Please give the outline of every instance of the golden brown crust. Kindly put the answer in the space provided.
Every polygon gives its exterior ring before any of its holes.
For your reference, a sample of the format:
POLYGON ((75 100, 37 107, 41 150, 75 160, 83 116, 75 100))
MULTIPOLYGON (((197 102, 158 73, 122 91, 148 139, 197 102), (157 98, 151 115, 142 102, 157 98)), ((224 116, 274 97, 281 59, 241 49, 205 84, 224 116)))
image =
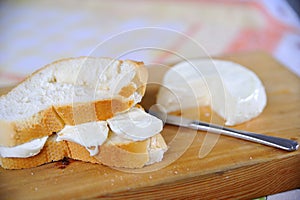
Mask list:
POLYGON ((93 102, 81 103, 77 103, 72 105, 60 106, 55 106, 55 110, 65 124, 70 125, 74 125, 89 122, 102 120, 106 120, 114 116, 116 113, 123 112, 130 109, 133 105, 135 103, 131 100, 127 101, 123 101, 118 99, 110 99, 108 100, 104 100, 93 102))
POLYGON ((69 148, 70 152, 69 158, 71 158, 75 160, 78 160, 86 162, 95 163, 101 163, 93 157, 91 157, 89 152, 82 146, 76 143, 71 142, 67 142, 68 150, 69 148))
MULTIPOLYGON (((52 107, 51 107, 32 116, 26 120, 20 121, 18 121, 11 123, 12 131, 13 132, 9 134, 9 137, 3 138, 5 137, 1 137, 0 145, 5 146, 15 146, 24 143, 28 142, 33 139, 51 135, 55 132, 57 132, 63 128, 64 127, 64 123, 63 122, 58 116, 52 107)), ((4 136, 7 134, 3 132, 1 135, 4 136)))
POLYGON ((107 100, 96 102, 95 107, 96 112, 98 121, 99 120, 104 120, 108 119, 112 117, 117 113, 126 111, 130 109, 130 108, 134 106, 134 101, 132 100, 124 102, 121 101, 116 99, 111 99, 113 100, 107 100))
POLYGON ((136 90, 136 88, 132 85, 134 84, 130 84, 124 87, 120 90, 119 95, 120 95, 126 98, 130 97, 136 90))
POLYGON ((0 162, 2 167, 6 169, 20 169, 36 167, 49 162, 62 160, 65 157, 69 157, 70 153, 66 142, 65 141, 57 142, 52 138, 54 137, 50 137, 47 141, 44 147, 39 154, 36 155, 28 158, 1 158, 0 156, 0 162))
POLYGON ((75 105, 58 106, 54 106, 55 110, 60 117, 65 123, 65 124, 70 125, 81 124, 79 123, 95 121, 96 120, 95 109, 92 103, 88 102, 90 103, 84 103, 80 104, 78 103, 75 105))
POLYGON ((104 145, 100 147, 100 152, 95 157, 97 160, 105 165, 113 167, 134 168, 140 168, 144 166, 149 160, 149 155, 147 150, 148 144, 149 146, 150 139, 146 139, 148 140, 137 142, 133 142, 128 144, 122 145, 116 145, 112 143, 109 142, 104 145))

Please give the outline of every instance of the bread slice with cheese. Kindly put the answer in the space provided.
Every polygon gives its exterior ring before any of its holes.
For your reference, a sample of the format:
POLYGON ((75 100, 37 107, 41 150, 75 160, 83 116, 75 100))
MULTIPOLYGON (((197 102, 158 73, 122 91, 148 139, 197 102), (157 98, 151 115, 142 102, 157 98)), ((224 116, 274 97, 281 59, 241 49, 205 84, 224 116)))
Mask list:
POLYGON ((167 150, 167 146, 161 134, 158 134, 143 141, 130 141, 126 140, 120 141, 114 133, 110 132, 109 139, 104 144, 100 146, 100 152, 94 157, 81 145, 74 142, 66 141, 56 141, 57 135, 55 134, 50 136, 40 153, 34 156, 25 158, 10 158, 12 157, 4 158, 0 157, 0 165, 6 169, 20 169, 36 167, 48 163, 61 160, 65 158, 69 158, 80 161, 98 164, 103 164, 111 167, 134 168, 140 168, 146 165, 149 165, 162 160, 164 152, 167 150), (115 140, 119 141, 117 144, 115 140))
POLYGON ((128 110, 140 101, 145 91, 147 76, 147 71, 142 62, 137 62, 128 60, 123 61, 106 58, 80 57, 60 60, 52 63, 35 72, 6 95, 0 97, 0 146, 15 146, 29 141, 33 139, 48 136, 61 130, 66 124, 72 125, 90 121, 105 120, 112 117, 117 113, 123 112, 128 110))
POLYGON ((128 61, 120 61, 106 58, 81 57, 61 60, 48 65, 35 72, 6 95, 0 97, 0 165, 7 169, 18 169, 34 167, 47 163, 60 160, 66 157, 87 162, 103 164, 114 167, 139 168, 162 160, 164 152, 167 150, 167 146, 160 133, 162 129, 162 121, 148 114, 137 104, 144 95, 147 79, 147 71, 142 62, 128 61))

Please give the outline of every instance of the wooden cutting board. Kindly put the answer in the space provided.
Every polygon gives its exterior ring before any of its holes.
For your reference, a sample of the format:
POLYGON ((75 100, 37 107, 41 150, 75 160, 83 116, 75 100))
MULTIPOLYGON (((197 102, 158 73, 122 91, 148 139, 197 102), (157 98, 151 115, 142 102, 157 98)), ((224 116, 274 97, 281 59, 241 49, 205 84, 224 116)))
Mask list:
MULTIPOLYGON (((19 170, 8 170, 0 169, 0 199, 42 199, 97 198, 125 199, 129 198, 140 199, 165 199, 169 198, 234 199, 240 198, 247 199, 259 197, 300 187, 300 151, 287 152, 270 147, 224 136, 220 136, 210 152, 203 158, 198 157, 199 149, 204 146, 203 141, 205 137, 215 137, 203 132, 198 132, 182 129, 179 136, 177 127, 165 126, 163 134, 171 147, 176 137, 179 142, 178 148, 172 148, 168 155, 179 155, 184 152, 178 159, 161 169, 143 173, 129 173, 103 166, 76 161, 72 161, 67 165, 61 162, 52 163, 31 169, 19 170), (185 147, 181 141, 186 142, 185 147)), ((268 97, 267 107, 259 117, 234 128, 293 139, 300 142, 300 79, 268 55, 261 52, 257 52, 224 57, 227 59, 238 62, 256 72, 265 85, 268 97)), ((149 106, 154 102, 155 88, 149 88, 143 102, 145 107, 149 106)), ((208 108, 203 108, 204 118, 211 114, 208 108)), ((180 114, 190 117, 188 110, 180 114)), ((5 89, 1 89, 1 94, 5 93, 5 89)))

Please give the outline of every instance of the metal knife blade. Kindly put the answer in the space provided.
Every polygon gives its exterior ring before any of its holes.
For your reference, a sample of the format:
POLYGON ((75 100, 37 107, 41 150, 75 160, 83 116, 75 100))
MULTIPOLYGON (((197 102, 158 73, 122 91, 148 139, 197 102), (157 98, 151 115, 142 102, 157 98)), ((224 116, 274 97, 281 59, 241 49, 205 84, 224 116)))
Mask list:
POLYGON ((213 133, 220 134, 250 141, 277 148, 288 151, 294 151, 298 149, 299 145, 296 141, 288 139, 277 137, 260 134, 246 131, 238 130, 221 126, 200 121, 187 119, 185 118, 166 114, 157 110, 151 110, 147 111, 152 115, 157 117, 161 119, 164 123, 177 126, 194 129, 196 130, 205 131, 213 133))

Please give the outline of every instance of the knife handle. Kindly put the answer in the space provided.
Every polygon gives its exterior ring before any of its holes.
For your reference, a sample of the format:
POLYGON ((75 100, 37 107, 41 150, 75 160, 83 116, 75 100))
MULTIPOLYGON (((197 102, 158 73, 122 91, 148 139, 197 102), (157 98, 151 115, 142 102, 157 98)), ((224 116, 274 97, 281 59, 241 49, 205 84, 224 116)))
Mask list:
POLYGON ((288 151, 294 151, 298 149, 299 145, 296 141, 288 139, 271 136, 264 135, 245 131, 239 130, 234 129, 216 125, 203 122, 199 121, 192 121, 189 125, 189 127, 197 130, 206 131, 210 132, 224 135, 242 139, 274 147, 288 151))

